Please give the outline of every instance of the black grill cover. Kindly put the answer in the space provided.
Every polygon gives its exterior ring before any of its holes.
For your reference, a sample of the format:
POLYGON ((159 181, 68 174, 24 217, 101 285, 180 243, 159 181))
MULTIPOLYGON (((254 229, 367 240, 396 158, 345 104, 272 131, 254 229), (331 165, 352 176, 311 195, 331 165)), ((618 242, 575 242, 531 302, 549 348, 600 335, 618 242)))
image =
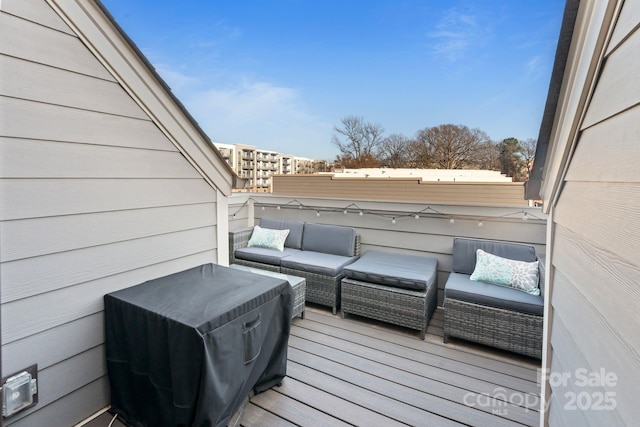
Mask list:
POLYGON ((210 264, 201 266, 105 295, 106 358, 111 390, 111 408, 130 426, 224 426, 251 390, 261 392, 280 382, 286 373, 287 349, 293 303, 293 293, 287 281, 210 264))

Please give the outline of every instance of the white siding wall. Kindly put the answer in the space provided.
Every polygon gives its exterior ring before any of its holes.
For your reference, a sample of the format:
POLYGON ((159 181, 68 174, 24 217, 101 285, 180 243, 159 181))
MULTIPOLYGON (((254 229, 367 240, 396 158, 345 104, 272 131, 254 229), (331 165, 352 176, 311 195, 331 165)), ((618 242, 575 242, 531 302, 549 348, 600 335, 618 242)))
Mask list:
POLYGON ((369 214, 360 216, 355 208, 351 207, 346 215, 342 211, 352 200, 274 196, 240 193, 229 198, 229 226, 231 230, 253 225, 259 223, 259 218, 266 217, 354 227, 361 236, 362 251, 370 249, 436 257, 438 261, 438 304, 442 306, 444 286, 452 267, 452 251, 453 237, 469 237, 532 244, 543 259, 546 251, 546 221, 523 221, 521 214, 510 215, 524 210, 541 218, 547 218, 536 208, 476 206, 448 205, 430 205, 440 212, 456 215, 455 224, 450 224, 449 217, 435 218, 424 214, 417 220, 412 215, 397 219, 396 224, 391 223, 393 212, 412 214, 426 208, 426 204, 395 202, 376 202, 356 201, 357 205, 365 211, 376 211, 390 216, 386 218, 369 214), (305 206, 337 209, 339 212, 324 212, 318 217, 313 209, 297 209, 297 203, 291 203, 292 208, 277 209, 277 205, 284 205, 296 199, 305 206), (483 227, 478 227, 478 219, 483 219, 483 227), (262 205, 267 205, 263 211, 262 205))
POLYGON ((217 259, 217 191, 209 185, 120 86, 44 0, 3 0, 0 15, 0 160, 0 259, 3 377, 37 362, 39 369, 39 405, 6 421, 5 425, 72 425, 109 404, 104 354, 103 301, 104 294, 217 259))
POLYGON ((640 101, 640 6, 638 1, 626 1, 607 50, 606 60, 581 127, 581 133, 553 214, 552 283, 551 372, 572 375, 567 385, 552 383, 549 423, 553 425, 636 425, 640 417, 640 407, 637 403, 638 382, 640 378, 640 240, 640 101), (618 376, 613 387, 579 387, 574 381, 578 368, 599 373, 601 368, 618 376), (605 392, 614 393, 616 410, 572 410, 570 396, 583 394, 582 405, 601 402, 598 398, 605 392))

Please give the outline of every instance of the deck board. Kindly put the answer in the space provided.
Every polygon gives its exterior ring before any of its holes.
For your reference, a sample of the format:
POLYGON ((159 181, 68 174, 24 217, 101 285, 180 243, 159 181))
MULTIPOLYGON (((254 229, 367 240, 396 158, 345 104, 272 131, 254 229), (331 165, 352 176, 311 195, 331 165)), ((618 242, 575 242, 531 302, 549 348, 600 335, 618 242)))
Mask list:
POLYGON ((306 426, 327 425, 470 425, 537 426, 539 422, 539 387, 536 380, 539 361, 453 339, 447 344, 442 343, 442 309, 437 309, 424 342, 412 331, 353 316, 342 319, 321 308, 312 307, 306 310, 305 319, 294 319, 291 331, 287 376, 282 385, 252 398, 241 421, 241 426, 292 425, 306 426))

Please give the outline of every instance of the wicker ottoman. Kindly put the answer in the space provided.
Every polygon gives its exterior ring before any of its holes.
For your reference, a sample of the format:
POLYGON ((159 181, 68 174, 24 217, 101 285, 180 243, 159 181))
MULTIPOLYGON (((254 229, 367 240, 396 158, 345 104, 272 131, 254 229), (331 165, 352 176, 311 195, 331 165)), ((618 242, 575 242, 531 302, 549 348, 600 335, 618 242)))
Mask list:
POLYGON ((437 258, 387 253, 377 251, 367 251, 359 260, 344 269, 345 277, 342 281, 341 291, 342 315, 351 313, 420 331, 420 338, 424 340, 428 323, 437 303, 437 258))

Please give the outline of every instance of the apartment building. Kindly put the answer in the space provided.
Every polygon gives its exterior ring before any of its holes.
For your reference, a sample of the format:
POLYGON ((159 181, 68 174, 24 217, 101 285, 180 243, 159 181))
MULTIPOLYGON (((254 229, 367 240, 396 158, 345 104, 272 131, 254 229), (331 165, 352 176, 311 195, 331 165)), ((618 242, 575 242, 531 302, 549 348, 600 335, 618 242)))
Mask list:
POLYGON ((327 169, 326 162, 309 159, 260 149, 255 146, 240 144, 231 144, 213 143, 239 177, 248 180, 249 184, 241 191, 262 192, 271 192, 272 184, 270 176, 280 174, 311 174, 322 168, 327 169), (322 163, 323 167, 317 166, 322 163))

